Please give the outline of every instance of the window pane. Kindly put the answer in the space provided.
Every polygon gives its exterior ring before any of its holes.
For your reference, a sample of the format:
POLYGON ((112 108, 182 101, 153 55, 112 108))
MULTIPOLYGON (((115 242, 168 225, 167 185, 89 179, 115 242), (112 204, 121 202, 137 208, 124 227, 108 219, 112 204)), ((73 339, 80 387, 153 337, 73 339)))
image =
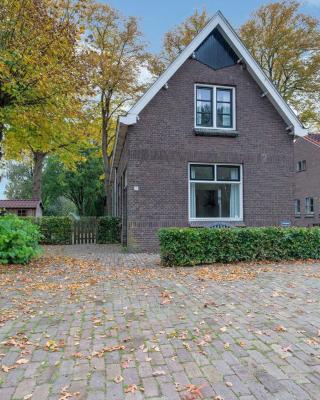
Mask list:
POLYGON ((203 183, 195 183, 191 182, 191 217, 202 218, 240 218, 240 195, 239 184, 225 184, 203 183))
POLYGON ((191 168, 191 179, 196 180, 214 180, 214 166, 210 165, 211 166, 205 165, 192 165, 191 168))
POLYGON ((217 180, 222 181, 240 181, 240 167, 238 166, 217 166, 217 180))
POLYGON ((198 87, 197 90, 197 100, 204 100, 211 101, 212 97, 212 89, 210 88, 202 88, 198 87))
POLYGON ((197 101, 197 112, 206 113, 212 113, 212 107, 211 102, 199 101, 197 101))
POLYGON ((229 114, 230 116, 231 112, 231 107, 229 103, 218 103, 217 106, 217 112, 220 114, 229 114))
POLYGON ((229 89, 217 89, 217 101, 220 102, 231 102, 231 90, 229 89))
POLYGON ((197 126, 202 126, 211 127, 212 125, 212 114, 197 113, 197 126))
POLYGON ((217 127, 230 128, 232 126, 231 121, 231 116, 227 115, 219 114, 217 116, 217 127))

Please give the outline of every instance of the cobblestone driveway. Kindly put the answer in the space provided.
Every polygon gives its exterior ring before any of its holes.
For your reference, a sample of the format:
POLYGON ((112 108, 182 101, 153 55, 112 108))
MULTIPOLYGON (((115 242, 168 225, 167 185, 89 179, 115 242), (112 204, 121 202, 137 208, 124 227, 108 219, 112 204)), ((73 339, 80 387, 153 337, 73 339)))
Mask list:
POLYGON ((49 248, 47 252, 49 256, 29 267, 12 268, 9 272, 0 271, 0 400, 25 399, 80 399, 100 400, 141 399, 184 399, 265 400, 320 399, 320 264, 271 265, 248 267, 221 267, 170 269, 160 268, 158 256, 154 255, 121 253, 117 247, 71 246, 67 248, 49 248))

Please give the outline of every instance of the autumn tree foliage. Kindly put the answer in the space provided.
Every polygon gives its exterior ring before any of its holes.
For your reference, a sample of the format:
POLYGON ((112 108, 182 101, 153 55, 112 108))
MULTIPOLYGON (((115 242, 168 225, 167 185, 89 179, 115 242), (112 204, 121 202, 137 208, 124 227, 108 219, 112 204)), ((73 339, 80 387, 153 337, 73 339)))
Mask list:
POLYGON ((12 112, 7 116, 8 120, 8 126, 6 130, 5 147, 5 153, 8 158, 21 161, 30 159, 32 166, 33 185, 32 192, 32 198, 37 199, 41 199, 41 181, 44 162, 48 155, 56 154, 67 165, 71 167, 82 157, 80 151, 94 142, 94 135, 90 128, 90 115, 88 116, 84 113, 82 103, 74 96, 61 96, 57 105, 53 104, 40 105, 32 108, 22 107, 12 112))
POLYGON ((319 103, 320 95, 320 40, 319 19, 299 12, 299 3, 292 0, 267 4, 258 9, 252 16, 240 29, 240 34, 247 47, 276 86, 282 95, 299 114, 302 121, 320 125, 320 107, 319 103))
POLYGON ((82 7, 83 1, 59 0, 2 0, 0 10, 0 112, 1 134, 6 123, 6 113, 9 109, 23 107, 31 107, 49 102, 53 103, 57 101, 57 95, 65 94, 79 86, 83 75, 79 68, 81 64, 77 55, 77 44, 81 30, 81 26, 78 22, 82 7))
POLYGON ((210 18, 205 9, 201 11, 196 9, 194 13, 184 21, 172 30, 165 33, 163 41, 162 50, 160 54, 155 56, 150 54, 149 61, 149 68, 152 73, 157 76, 161 74, 166 68, 183 50, 204 27, 208 22, 210 18))
POLYGON ((111 213, 111 188, 109 183, 112 159, 112 153, 115 137, 116 120, 119 115, 124 113, 128 107, 142 92, 144 86, 139 79, 142 67, 146 59, 145 45, 138 27, 137 19, 133 17, 124 18, 115 10, 107 5, 96 2, 92 2, 87 8, 85 18, 86 33, 84 34, 86 59, 89 72, 89 85, 92 92, 93 100, 96 104, 99 114, 101 141, 104 171, 104 186, 106 198, 106 210, 111 213))

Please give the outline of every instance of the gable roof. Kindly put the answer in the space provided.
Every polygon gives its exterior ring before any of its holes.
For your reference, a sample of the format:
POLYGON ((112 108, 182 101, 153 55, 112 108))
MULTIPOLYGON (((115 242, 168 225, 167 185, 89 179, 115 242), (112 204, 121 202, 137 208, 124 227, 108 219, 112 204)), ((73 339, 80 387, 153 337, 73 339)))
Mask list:
POLYGON ((190 56, 215 28, 218 28, 220 32, 234 51, 246 64, 248 70, 262 88, 268 97, 289 125, 292 125, 295 134, 299 136, 304 136, 306 132, 298 118, 290 107, 285 101, 278 91, 249 52, 239 37, 219 10, 203 29, 180 54, 169 66, 166 70, 154 83, 128 112, 127 116, 120 118, 120 122, 130 125, 136 122, 139 114, 151 100, 190 56))
POLYGON ((27 200, 19 199, 15 199, 13 200, 0 200, 0 208, 5 208, 16 209, 14 208, 33 209, 38 207, 38 206, 42 207, 41 201, 37 200, 27 200))
MULTIPOLYGON (((240 38, 219 10, 210 20, 207 24, 199 33, 168 67, 165 71, 151 86, 129 111, 126 115, 118 117, 117 133, 112 167, 115 159, 120 156, 122 146, 124 142, 124 137, 120 137, 121 126, 127 126, 137 123, 140 113, 152 99, 166 84, 175 73, 183 64, 196 50, 201 44, 212 32, 216 27, 223 37, 237 55, 246 65, 247 69, 260 87, 264 95, 266 95, 288 125, 288 131, 298 136, 303 136, 308 133, 296 115, 280 94, 277 89, 247 49, 240 38)), ((122 136, 126 134, 122 132, 122 136)))
POLYGON ((320 133, 309 133, 308 135, 304 136, 304 139, 319 147, 320 147, 320 133))

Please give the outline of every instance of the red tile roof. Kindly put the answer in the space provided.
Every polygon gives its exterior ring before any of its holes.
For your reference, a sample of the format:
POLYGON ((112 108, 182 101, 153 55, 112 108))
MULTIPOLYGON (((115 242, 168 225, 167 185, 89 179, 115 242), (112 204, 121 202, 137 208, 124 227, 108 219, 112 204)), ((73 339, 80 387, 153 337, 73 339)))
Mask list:
POLYGON ((8 208, 12 209, 17 208, 29 208, 27 209, 33 208, 37 208, 38 205, 41 205, 41 202, 38 200, 23 200, 17 199, 19 200, 0 200, 0 208, 8 208))
POLYGON ((320 146, 320 133, 309 133, 308 135, 304 136, 304 138, 312 143, 313 143, 320 146))

